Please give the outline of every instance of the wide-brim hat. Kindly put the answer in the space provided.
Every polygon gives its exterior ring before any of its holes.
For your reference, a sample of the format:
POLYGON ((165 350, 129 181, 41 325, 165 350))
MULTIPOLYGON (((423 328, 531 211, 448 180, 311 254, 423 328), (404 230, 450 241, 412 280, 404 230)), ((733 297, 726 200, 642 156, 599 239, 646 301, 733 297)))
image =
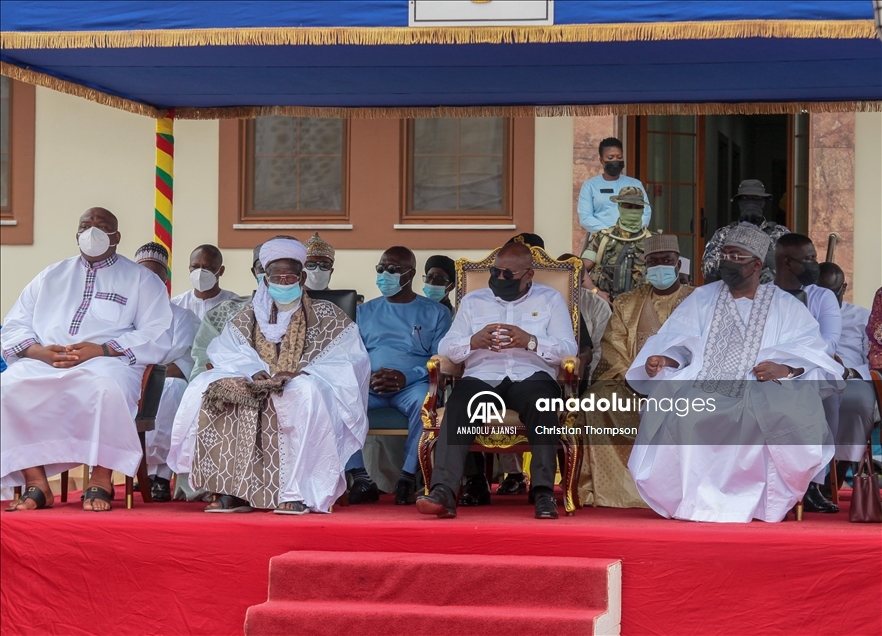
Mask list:
POLYGON ((741 181, 736 195, 731 199, 734 201, 742 196, 759 196, 765 198, 772 198, 771 194, 767 193, 762 182, 755 179, 741 181))
POLYGON ((626 203, 645 207, 645 206, 649 205, 648 201, 644 198, 644 194, 641 188, 634 186, 626 186, 621 189, 618 195, 611 196, 610 201, 617 203, 626 203))

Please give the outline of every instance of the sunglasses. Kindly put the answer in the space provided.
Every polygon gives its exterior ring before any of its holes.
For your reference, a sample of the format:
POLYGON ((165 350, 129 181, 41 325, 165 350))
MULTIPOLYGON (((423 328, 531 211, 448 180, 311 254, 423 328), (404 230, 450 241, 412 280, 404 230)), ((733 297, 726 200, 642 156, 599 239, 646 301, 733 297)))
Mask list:
POLYGON ((377 273, 386 273, 393 274, 400 273, 402 274, 411 271, 411 269, 403 266, 391 265, 382 265, 380 264, 375 267, 377 273))
POLYGON ((422 279, 424 283, 445 286, 445 287, 451 283, 450 279, 440 277, 424 275, 422 279))
POLYGON ((305 269, 312 271, 318 269, 322 271, 328 271, 332 269, 333 265, 332 263, 322 262, 315 262, 307 262, 305 265, 305 269))
POLYGON ((519 271, 514 271, 507 269, 501 269, 494 266, 490 266, 489 271, 492 278, 498 278, 501 276, 506 280, 510 280, 514 279, 517 274, 525 273, 531 269, 529 268, 519 271))
POLYGON ((719 257, 721 261, 730 261, 738 263, 746 263, 752 260, 759 260, 755 256, 749 255, 729 254, 725 253, 721 253, 719 257))

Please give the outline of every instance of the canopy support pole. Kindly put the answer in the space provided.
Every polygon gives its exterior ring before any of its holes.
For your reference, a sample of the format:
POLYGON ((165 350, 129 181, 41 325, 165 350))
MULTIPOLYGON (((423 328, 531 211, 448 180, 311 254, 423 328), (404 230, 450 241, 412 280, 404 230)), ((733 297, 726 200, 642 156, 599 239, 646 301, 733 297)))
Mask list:
POLYGON ((164 246, 168 252, 167 287, 170 294, 172 281, 172 246, 173 224, 173 190, 174 168, 174 109, 167 112, 166 118, 157 119, 155 138, 156 151, 155 158, 155 204, 154 233, 155 241, 164 246))

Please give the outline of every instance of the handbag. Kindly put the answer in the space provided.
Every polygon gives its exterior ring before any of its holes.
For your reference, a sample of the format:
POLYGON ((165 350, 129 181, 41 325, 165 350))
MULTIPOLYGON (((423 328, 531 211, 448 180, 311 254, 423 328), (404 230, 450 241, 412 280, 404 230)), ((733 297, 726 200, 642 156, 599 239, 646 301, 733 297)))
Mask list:
POLYGON ((882 523, 882 497, 880 497, 879 484, 873 470, 871 449, 868 445, 859 464, 853 479, 853 489, 849 513, 849 521, 856 523, 882 523))

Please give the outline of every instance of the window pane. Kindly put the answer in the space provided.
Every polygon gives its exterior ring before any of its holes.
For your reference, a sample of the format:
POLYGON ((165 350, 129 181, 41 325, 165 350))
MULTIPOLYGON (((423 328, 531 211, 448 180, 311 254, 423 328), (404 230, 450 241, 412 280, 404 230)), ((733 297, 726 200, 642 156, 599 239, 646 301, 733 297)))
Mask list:
POLYGON ((503 212, 504 202, 506 127, 504 118, 414 119, 412 135, 412 211, 429 212, 460 211, 503 212))
POLYGON ((671 116, 651 116, 653 115, 647 117, 647 131, 654 131, 665 132, 670 131, 671 125, 671 116))
POLYGON ((696 116, 671 116, 671 130, 675 132, 695 133, 696 116))
POLYGON ((9 120, 10 116, 10 88, 11 80, 5 76, 0 76, 0 207, 7 208, 9 204, 9 138, 10 124, 9 120))
POLYGON ((650 222, 648 226, 653 232, 660 230, 667 232, 669 229, 669 208, 670 186, 662 184, 651 184, 646 186, 651 193, 649 200, 652 206, 652 210, 650 222))
POLYGON ((693 231, 692 226, 692 222, 695 215, 695 186, 671 186, 671 213, 670 231, 680 233, 690 233, 693 231))
POLYGON ((458 209, 458 179, 457 156, 424 157, 416 156, 414 160, 413 191, 413 203, 414 209, 431 211, 452 210, 458 209))
POLYGON ((344 154, 345 121, 340 119, 306 118, 272 116, 258 118, 254 121, 251 140, 253 151, 252 165, 253 183, 252 211, 290 211, 339 211, 343 209, 344 154))
POLYGON ((676 183, 695 183, 695 171, 696 137, 691 135, 672 135, 672 181, 676 183))
POLYGON ((647 136, 648 150, 647 163, 648 181, 657 182, 670 182, 670 136, 665 134, 655 134, 649 133, 647 136))

